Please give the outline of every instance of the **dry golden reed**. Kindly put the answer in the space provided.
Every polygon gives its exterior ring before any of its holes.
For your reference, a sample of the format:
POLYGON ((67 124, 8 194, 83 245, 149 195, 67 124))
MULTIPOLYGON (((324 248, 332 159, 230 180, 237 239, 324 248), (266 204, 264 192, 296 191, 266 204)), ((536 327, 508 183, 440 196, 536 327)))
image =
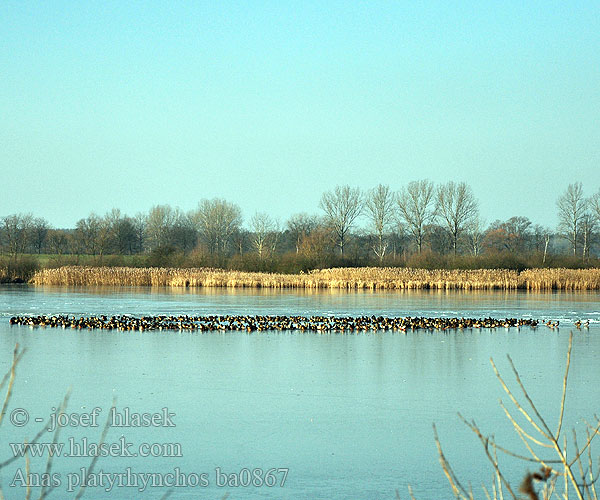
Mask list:
POLYGON ((530 290, 567 290, 571 291, 590 290, 600 290, 600 269, 596 268, 586 269, 546 268, 548 269, 532 269, 526 270, 520 273, 520 278, 523 284, 522 288, 530 290))
POLYGON ((535 290, 600 290, 600 269, 571 270, 567 269, 533 269, 520 272, 501 269, 467 270, 431 270, 404 268, 340 268, 317 270, 299 274, 284 274, 231 271, 208 268, 140 268, 114 267, 88 267, 68 266, 55 269, 46 269, 37 271, 30 282, 38 285, 93 286, 101 285, 116 286, 216 287, 247 288, 275 288, 400 290, 419 289, 450 290, 522 289, 535 290))

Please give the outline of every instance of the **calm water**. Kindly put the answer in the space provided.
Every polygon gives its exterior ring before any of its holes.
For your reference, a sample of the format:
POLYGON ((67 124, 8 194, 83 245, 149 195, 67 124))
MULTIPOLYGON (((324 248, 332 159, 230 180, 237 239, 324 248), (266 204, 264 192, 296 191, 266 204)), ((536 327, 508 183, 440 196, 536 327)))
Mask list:
MULTIPOLYGON (((566 419, 568 429, 597 412, 600 395, 600 295, 596 293, 565 294, 409 292, 238 292, 217 290, 87 289, 0 287, 0 369, 5 373, 16 341, 28 349, 17 372, 13 396, 0 431, 0 461, 14 454, 9 443, 32 439, 41 425, 34 418, 46 418, 71 387, 68 411, 86 414, 99 407, 98 427, 63 427, 58 441, 81 443, 84 437, 97 442, 114 396, 119 412, 158 413, 167 408, 174 426, 110 428, 106 443, 132 443, 126 450, 137 453, 143 443, 156 443, 153 457, 127 457, 117 445, 112 457, 100 457, 94 472, 129 475, 155 473, 155 479, 177 469, 187 481, 209 482, 209 486, 175 488, 170 498, 228 498, 327 499, 393 499, 397 488, 404 499, 410 483, 418 500, 453 497, 438 463, 432 429, 435 421, 446 453, 464 483, 472 483, 479 497, 478 485, 489 480, 491 474, 475 436, 458 419, 456 411, 476 420, 485 433, 494 433, 499 442, 522 451, 497 403, 503 394, 488 362, 491 355, 510 381, 507 353, 512 356, 533 396, 554 426, 570 329, 576 331, 566 419), (561 330, 532 329, 435 333, 328 335, 292 333, 132 333, 59 330, 8 326, 8 317, 17 314, 226 314, 230 313, 269 314, 393 315, 530 317, 560 320, 561 330), (217 486, 217 468, 245 482, 247 469, 263 481, 269 469, 289 469, 284 486, 217 486), (9 418, 15 409, 27 411, 29 423, 19 428, 9 418), (577 319, 590 319, 590 330, 575 330, 571 325, 577 319)), ((51 498, 74 498, 66 489, 77 484, 79 468, 89 466, 91 458, 56 456, 51 467, 59 483, 51 498)), ((102 487, 90 485, 83 498, 161 498, 168 488, 148 485, 143 493, 134 487, 112 487, 106 481, 102 487)), ((9 486, 26 466, 22 458, 0 471, 1 484, 5 498, 25 498, 24 488, 9 486)), ((505 460, 508 475, 517 483, 529 466, 505 460)), ((31 472, 44 473, 46 458, 31 458, 31 472)), ((284 472, 278 470, 270 478, 280 482, 284 472)), ((39 441, 52 442, 50 432, 39 441)))

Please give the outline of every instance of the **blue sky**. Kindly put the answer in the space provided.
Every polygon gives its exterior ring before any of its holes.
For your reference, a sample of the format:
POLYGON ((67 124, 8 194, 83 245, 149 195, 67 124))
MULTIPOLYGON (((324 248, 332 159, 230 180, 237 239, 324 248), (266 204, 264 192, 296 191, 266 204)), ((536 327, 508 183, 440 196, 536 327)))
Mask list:
POLYGON ((70 227, 92 211, 103 214, 114 206, 131 215, 165 202, 189 211, 203 198, 222 197, 239 204, 247 221, 258 209, 282 220, 299 211, 317 213, 321 193, 341 183, 369 188, 383 182, 396 190, 414 179, 466 181, 472 186, 486 223, 520 214, 544 225, 556 225, 555 201, 570 182, 581 181, 588 196, 600 189, 600 9, 597 2, 369 2, 331 1, 165 2, 139 1, 32 2, 4 0, 0 5, 0 215, 30 211, 59 227, 70 227))

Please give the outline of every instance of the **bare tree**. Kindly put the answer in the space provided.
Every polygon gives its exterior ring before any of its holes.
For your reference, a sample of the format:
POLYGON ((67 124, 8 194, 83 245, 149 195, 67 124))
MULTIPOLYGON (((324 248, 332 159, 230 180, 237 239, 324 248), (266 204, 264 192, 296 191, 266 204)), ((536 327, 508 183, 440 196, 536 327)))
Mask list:
POLYGON ((392 228, 389 235, 388 240, 391 246, 391 254, 394 259, 400 254, 405 254, 407 248, 410 243, 410 237, 407 233, 405 225, 398 219, 392 228))
POLYGON ((235 233, 239 231, 242 221, 241 211, 238 206, 223 199, 215 198, 211 200, 204 199, 200 202, 198 208, 192 215, 194 221, 202 239, 207 246, 210 253, 226 253, 228 247, 235 233))
POLYGON ((49 226, 48 222, 43 218, 38 217, 38 218, 33 219, 30 231, 30 239, 31 245, 35 251, 39 254, 41 254, 41 252, 44 247, 46 240, 48 234, 49 226))
POLYGON ((170 205, 156 205, 151 208, 146 220, 146 230, 147 242, 151 251, 159 247, 168 245, 171 234, 171 230, 175 222, 176 216, 175 212, 170 205))
POLYGON ((468 239, 470 249, 470 253, 475 256, 479 255, 481 251, 482 242, 485 234, 484 228, 485 224, 483 220, 479 217, 475 217, 472 221, 466 231, 468 239))
POLYGON ((457 184, 451 181, 444 185, 439 186, 437 192, 437 199, 436 210, 437 214, 444 223, 452 241, 452 247, 455 255, 457 254, 458 242, 460 237, 478 215, 478 205, 471 188, 464 182, 457 184))
POLYGON ((387 250, 388 242, 385 236, 389 231, 395 219, 395 196, 390 190, 389 186, 380 184, 369 192, 365 202, 365 208, 366 214, 371 223, 376 242, 372 247, 375 254, 379 259, 380 263, 382 262, 387 250))
POLYGON ((597 240, 600 236, 598 229, 600 225, 600 190, 589 198, 588 202, 589 220, 589 227, 592 231, 590 233, 590 244, 588 247, 588 259, 589 257, 589 246, 591 246, 591 242, 597 240))
POLYGON ((557 201, 559 224, 558 228, 566 239, 570 242, 574 257, 577 254, 578 242, 580 235, 580 225, 586 211, 587 205, 587 201, 584 197, 583 193, 582 182, 570 184, 567 189, 557 201))
POLYGON ((589 260, 590 254, 590 246, 594 243, 595 233, 597 222, 596 218, 594 217, 592 213, 588 211, 584 215, 581 220, 582 248, 582 258, 585 262, 586 259, 589 260))
POLYGON ((246 249, 250 247, 250 238, 249 231, 240 227, 238 227, 235 231, 231 237, 231 240, 235 249, 235 252, 242 255, 246 249))
POLYGON ((316 229, 319 224, 317 216, 310 216, 305 213, 299 213, 291 216, 287 223, 288 229, 295 242, 296 253, 299 253, 300 246, 303 239, 310 235, 312 231, 316 229))
POLYGON ((531 222, 527 217, 515 216, 503 222, 498 220, 492 223, 486 234, 486 244, 498 251, 521 252, 525 251, 530 240, 531 232, 530 230, 531 222))
POLYGON ((21 213, 6 216, 1 219, 5 245, 9 254, 13 256, 16 259, 18 255, 24 253, 29 241, 31 229, 33 225, 33 216, 30 214, 22 214, 21 213))
POLYGON ((98 253, 98 235, 100 231, 101 221, 100 217, 93 213, 92 213, 86 218, 80 219, 76 224, 75 235, 79 248, 88 254, 95 255, 98 253))
POLYGON ((174 209, 174 218, 169 237, 169 243, 184 252, 188 252, 197 246, 198 238, 198 232, 194 220, 194 214, 187 214, 178 208, 174 209))
POLYGON ((121 253, 117 239, 117 230, 123 218, 120 209, 114 208, 105 214, 101 226, 101 234, 98 235, 101 238, 104 249, 101 254, 112 252, 116 252, 121 253))
POLYGON ((270 255, 275 251, 280 232, 276 221, 273 221, 269 215, 263 212, 258 212, 251 218, 251 228, 253 232, 253 244, 258 254, 261 259, 268 255, 270 255))
POLYGON ((107 212, 105 216, 104 217, 108 224, 111 228, 115 227, 122 218, 121 210, 118 208, 113 208, 111 211, 107 212))
POLYGON ((550 239, 552 234, 551 230, 536 223, 533 228, 533 236, 532 234, 533 242, 533 247, 535 251, 543 253, 543 257, 542 261, 543 265, 546 261, 550 239))
POLYGON ((357 217, 361 214, 363 207, 363 197, 359 188, 351 188, 346 185, 344 186, 336 186, 333 192, 329 191, 324 193, 321 198, 319 206, 325 213, 325 222, 334 232, 341 254, 343 255, 347 235, 357 217))
POLYGON ((98 220, 96 235, 96 242, 95 246, 101 262, 104 255, 109 254, 115 250, 115 229, 118 223, 121 219, 121 214, 120 209, 114 208, 98 220))
POLYGON ((335 248, 335 243, 331 233, 331 228, 324 226, 317 226, 310 234, 303 238, 300 244, 300 254, 312 260, 317 267, 324 267, 326 264, 328 256, 334 252, 335 248))
POLYGON ((434 192, 433 183, 427 180, 411 182, 399 192, 397 199, 401 219, 404 221, 406 229, 412 237, 417 248, 417 252, 421 254, 425 236, 425 227, 431 224, 435 217, 434 196, 434 192))
POLYGON ((135 235, 134 245, 135 245, 136 252, 143 252, 145 247, 146 235, 147 220, 147 216, 141 212, 136 214, 132 221, 134 227, 135 235))
POLYGON ((67 232, 63 230, 50 229, 47 238, 49 247, 52 253, 59 255, 61 255, 67 252, 69 248, 69 236, 67 232))
POLYGON ((547 256, 549 241, 550 243, 550 234, 548 233, 544 235, 544 243, 545 241, 544 247, 543 258, 542 263, 545 264, 547 256))
POLYGON ((589 209, 595 219, 599 222, 600 222, 600 190, 592 196, 590 198, 588 202, 589 209))
POLYGON ((113 228, 114 238, 116 250, 121 254, 134 254, 137 248, 137 237, 135 223, 134 219, 128 217, 124 217, 117 221, 113 228))
POLYGON ((447 254, 452 247, 452 240, 447 230, 442 226, 436 223, 432 223, 424 228, 427 235, 429 246, 432 252, 442 255, 447 254))

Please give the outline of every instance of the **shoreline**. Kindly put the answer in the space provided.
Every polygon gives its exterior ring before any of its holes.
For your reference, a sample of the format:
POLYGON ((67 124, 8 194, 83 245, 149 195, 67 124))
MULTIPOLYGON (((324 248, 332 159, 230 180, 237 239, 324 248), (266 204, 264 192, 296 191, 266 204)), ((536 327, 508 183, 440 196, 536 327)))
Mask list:
POLYGON ((456 270, 431 270, 407 268, 337 268, 317 270, 298 274, 285 274, 232 271, 209 268, 154 268, 65 266, 59 268, 38 270, 28 282, 34 285, 78 286, 133 286, 199 288, 260 288, 283 289, 412 290, 516 290, 549 291, 555 290, 576 291, 600 290, 600 269, 574 269, 556 268, 528 269, 520 272, 506 269, 456 270))

